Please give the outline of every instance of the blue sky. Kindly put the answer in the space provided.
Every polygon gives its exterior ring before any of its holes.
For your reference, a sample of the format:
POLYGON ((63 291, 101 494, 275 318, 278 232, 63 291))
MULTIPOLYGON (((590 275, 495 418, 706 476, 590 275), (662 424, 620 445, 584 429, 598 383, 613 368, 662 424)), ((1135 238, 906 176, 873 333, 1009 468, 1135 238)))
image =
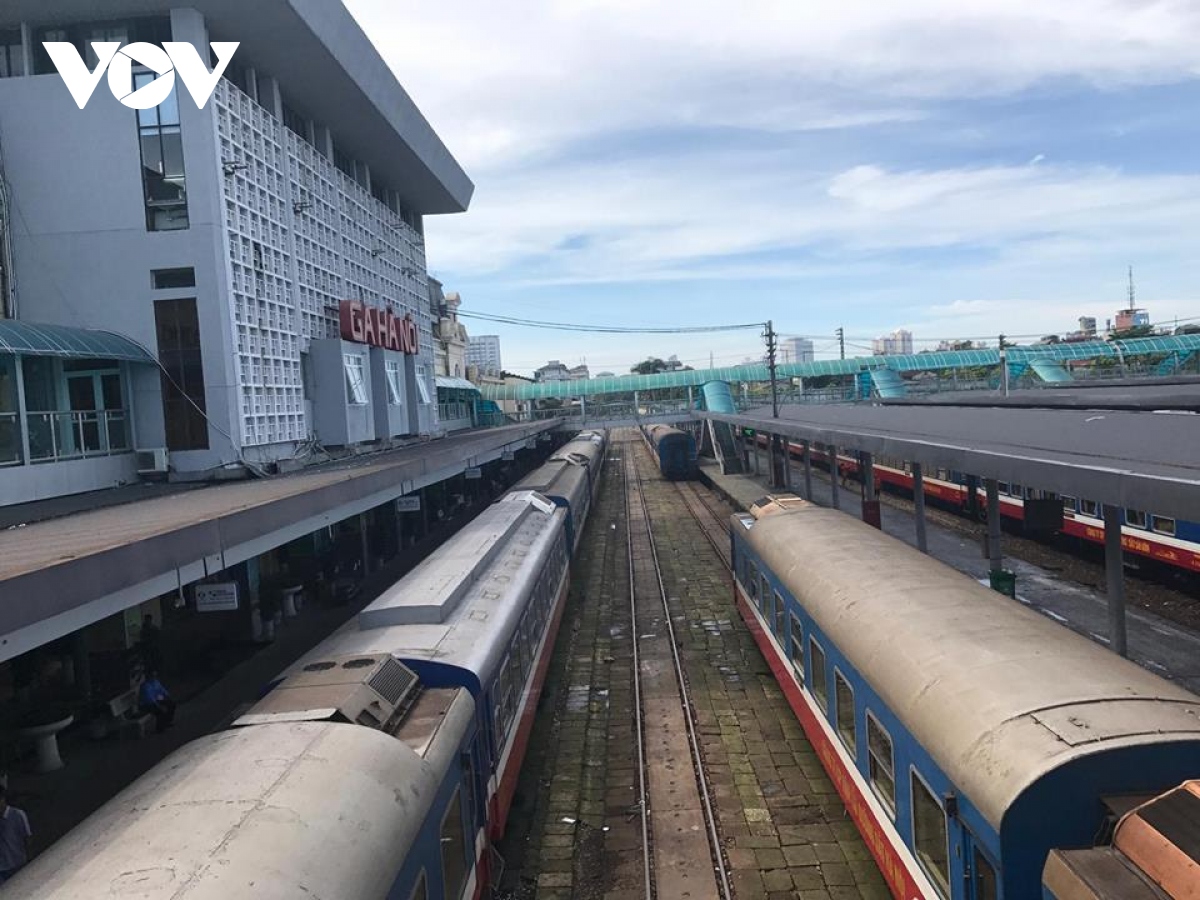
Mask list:
MULTIPOLYGON (((559 321, 658 326, 774 321, 779 333, 813 335, 828 356, 839 324, 851 337, 851 353, 873 336, 904 326, 920 341, 959 336, 1034 335, 1071 330, 1080 314, 1109 319, 1125 300, 1125 266, 1135 265, 1139 300, 1157 321, 1200 316, 1200 172, 1200 5, 1190 0, 974 0, 838 1, 580 0, 398 4, 385 0, 346 0, 350 8, 477 186, 469 213, 427 219, 429 270, 464 297, 464 309, 559 321)), ((506 368, 528 372, 551 357, 620 373, 648 354, 728 365, 762 353, 755 332, 697 336, 604 336, 538 331, 468 322, 473 333, 499 333, 506 368)))

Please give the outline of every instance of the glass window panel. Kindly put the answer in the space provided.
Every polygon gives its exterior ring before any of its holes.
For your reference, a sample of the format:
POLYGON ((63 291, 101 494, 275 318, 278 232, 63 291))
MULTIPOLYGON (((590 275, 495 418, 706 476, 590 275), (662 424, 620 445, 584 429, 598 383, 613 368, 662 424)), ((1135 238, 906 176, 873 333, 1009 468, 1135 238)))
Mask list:
POLYGON ((770 615, 771 597, 771 593, 768 580, 765 572, 760 573, 760 591, 759 596, 761 603, 762 613, 769 619, 770 615))
POLYGON ((162 144, 158 132, 147 132, 142 134, 141 141, 143 166, 147 179, 163 175, 163 167, 162 144))
POLYGON ((27 356, 22 358, 22 364, 26 411, 31 412, 49 412, 58 410, 57 393, 57 381, 53 359, 48 357, 35 357, 27 356))
POLYGON ((825 655, 822 649, 814 638, 810 638, 811 687, 818 704, 822 710, 828 711, 828 690, 825 655))
POLYGON ((800 621, 794 614, 790 617, 791 637, 791 654, 796 672, 802 683, 804 679, 803 639, 802 626, 800 621))
POLYGON ((949 897, 949 861, 946 818, 943 808, 914 770, 910 778, 911 783, 914 850, 924 870, 928 873, 943 897, 949 897))
POLYGON ((776 634, 779 639, 784 645, 786 650, 787 639, 786 622, 786 609, 783 597, 779 592, 774 592, 775 607, 774 612, 774 625, 776 634))
POLYGON ((1128 525, 1143 529, 1147 527, 1147 514, 1142 511, 1127 509, 1125 518, 1128 525))
POLYGON ((839 672, 835 672, 835 682, 837 730, 852 755, 856 755, 856 722, 854 698, 853 690, 843 675, 839 672))
POLYGON ((162 136, 162 173, 166 178, 176 180, 181 179, 184 174, 184 166, 182 140, 181 135, 176 127, 175 129, 164 129, 162 136))
POLYGON ((1064 510, 1064 512, 1070 513, 1074 513, 1076 510, 1077 501, 1074 497, 1063 495, 1061 498, 1064 510))
POLYGON ((998 896, 997 876, 994 868, 990 863, 981 853, 978 847, 973 847, 973 863, 976 886, 974 900, 997 900, 998 896))
POLYGON ((466 831, 463 820, 460 793, 457 789, 451 799, 442 824, 441 833, 441 846, 443 881, 443 895, 446 900, 459 900, 466 875, 466 831))
POLYGON ((362 357, 352 354, 345 354, 344 359, 344 366, 346 378, 347 394, 347 401, 352 405, 365 405, 367 401, 366 383, 362 357))
POLYGON ((121 378, 119 374, 106 374, 101 377, 102 408, 109 410, 119 410, 124 408, 123 394, 121 386, 121 378))
POLYGON ((1152 526, 1154 531, 1161 534, 1172 536, 1176 535, 1176 521, 1172 518, 1154 515, 1152 518, 1152 526))
POLYGON ((427 889, 427 881, 425 872, 423 870, 419 876, 417 884, 411 895, 410 900, 428 900, 427 889))
POLYGON ((176 81, 176 86, 157 108, 158 121, 161 126, 179 126, 180 120, 178 102, 178 77, 176 81))
POLYGON ((1098 504, 1094 501, 1081 499, 1079 502, 1079 510, 1081 514, 1091 517, 1099 517, 1099 509, 1098 504))
POLYGON ((894 752, 891 738, 869 711, 866 718, 867 726, 869 765, 869 775, 871 783, 876 792, 894 814, 895 806, 894 752))

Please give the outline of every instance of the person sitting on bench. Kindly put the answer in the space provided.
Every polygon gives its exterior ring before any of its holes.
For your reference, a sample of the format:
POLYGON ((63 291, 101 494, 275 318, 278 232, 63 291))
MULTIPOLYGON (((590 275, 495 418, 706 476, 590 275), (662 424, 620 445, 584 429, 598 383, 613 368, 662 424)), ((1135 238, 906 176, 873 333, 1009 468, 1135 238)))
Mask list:
POLYGON ((158 678, 157 672, 152 670, 148 673, 139 690, 139 695, 141 706, 145 711, 154 715, 156 723, 156 729, 159 733, 172 726, 176 708, 176 704, 158 678))

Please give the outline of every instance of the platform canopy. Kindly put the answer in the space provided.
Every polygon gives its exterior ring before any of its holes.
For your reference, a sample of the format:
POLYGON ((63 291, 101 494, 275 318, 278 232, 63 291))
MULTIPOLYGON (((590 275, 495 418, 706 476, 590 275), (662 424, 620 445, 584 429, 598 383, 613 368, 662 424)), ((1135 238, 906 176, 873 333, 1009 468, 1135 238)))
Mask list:
POLYGON ((16 320, 0 319, 0 354, 47 356, 75 359, 101 359, 156 364, 154 357, 138 343, 127 337, 113 332, 90 330, 54 325, 30 323, 16 320))

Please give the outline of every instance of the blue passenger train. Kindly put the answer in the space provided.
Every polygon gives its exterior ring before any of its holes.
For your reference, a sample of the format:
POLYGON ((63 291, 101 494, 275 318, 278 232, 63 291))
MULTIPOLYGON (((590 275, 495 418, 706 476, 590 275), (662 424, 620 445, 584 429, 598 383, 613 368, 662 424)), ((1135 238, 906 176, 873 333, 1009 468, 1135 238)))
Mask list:
MULTIPOLYGON (((1072 848, 1090 848, 1127 808, 1200 774, 1200 699, 853 518, 790 498, 767 498, 730 522, 737 604, 896 897, 965 900, 1092 897, 1068 888, 1061 871, 1087 869, 1072 848)), ((1113 867, 1129 866, 1127 856, 1097 847, 1113 867)))
POLYGON ((643 430, 643 434, 654 454, 662 475, 669 480, 687 480, 696 476, 698 458, 696 441, 691 433, 664 424, 646 426, 643 430))
POLYGON ((603 461, 605 436, 595 432, 567 445, 527 480, 561 490, 552 497, 514 488, 328 639, 290 668, 230 729, 189 743, 138 780, 4 886, 9 897, 73 897, 135 893, 146 900, 181 896, 239 898, 319 896, 343 899, 481 898, 495 873, 493 842, 502 835, 565 602, 572 539, 582 529, 603 461))

